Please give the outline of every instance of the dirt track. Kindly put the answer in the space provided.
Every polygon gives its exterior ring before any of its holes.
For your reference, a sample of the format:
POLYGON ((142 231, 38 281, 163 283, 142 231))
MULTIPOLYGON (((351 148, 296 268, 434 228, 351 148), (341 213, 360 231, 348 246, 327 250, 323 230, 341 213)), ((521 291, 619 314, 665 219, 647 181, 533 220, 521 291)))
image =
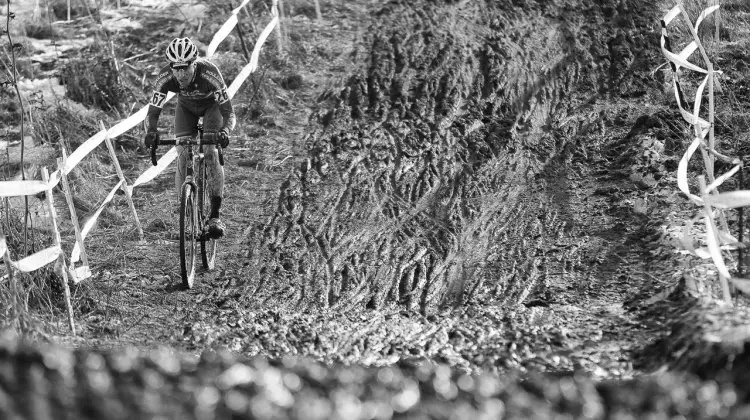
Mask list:
POLYGON ((639 160, 627 154, 638 146, 627 116, 639 112, 648 90, 658 88, 644 73, 660 59, 650 46, 658 39, 652 20, 643 17, 657 15, 655 7, 639 2, 558 2, 533 5, 446 3, 425 9, 418 4, 395 2, 381 10, 367 41, 372 47, 365 68, 352 76, 343 91, 318 113, 317 129, 309 137, 310 162, 282 188, 278 212, 265 231, 273 254, 262 261, 275 261, 286 276, 268 275, 288 297, 290 288, 299 306, 377 307, 396 302, 427 315, 464 303, 502 307, 501 312, 514 318, 520 304, 531 308, 513 320, 515 330, 544 325, 560 336, 561 365, 551 369, 573 370, 582 366, 605 376, 632 374, 627 352, 648 328, 623 310, 622 303, 651 280, 657 260, 646 258, 658 226, 631 204, 640 193, 629 177, 639 160))
MULTIPOLYGON (((123 240, 93 249, 91 258, 107 265, 94 286, 79 287, 76 313, 84 328, 81 338, 59 337, 55 340, 78 348, 75 374, 42 363, 49 351, 7 346, 0 353, 0 408, 35 417, 2 397, 30 398, 29 390, 82 417, 97 418, 97 408, 85 404, 93 380, 111 381, 102 398, 125 407, 122 412, 209 418, 247 413, 305 418, 298 410, 319 397, 329 401, 328 414, 349 407, 345 401, 390 401, 416 385, 420 399, 392 416, 491 414, 499 406, 512 418, 563 413, 592 418, 612 416, 620 409, 636 417, 647 411, 691 417, 742 418, 747 394, 732 390, 733 368, 746 363, 743 349, 703 342, 703 334, 713 331, 702 315, 717 308, 695 302, 672 278, 681 262, 663 235, 666 216, 683 202, 671 195, 676 154, 681 152, 684 132, 675 111, 663 105, 661 73, 650 74, 663 60, 658 51, 658 5, 643 1, 541 1, 431 2, 394 1, 372 10, 370 2, 331 10, 341 27, 315 26, 304 20, 290 23, 293 30, 315 29, 298 40, 306 52, 324 47, 304 45, 315 36, 328 37, 327 57, 313 59, 320 72, 302 76, 315 82, 294 93, 277 90, 289 107, 266 110, 272 121, 246 120, 267 134, 229 149, 226 217, 230 230, 217 271, 203 274, 195 290, 179 292, 173 263, 175 215, 153 205, 170 197, 170 173, 135 197, 147 224, 147 244, 135 244, 131 232, 103 226, 101 238, 118 233, 123 240), (475 387, 458 393, 450 410, 435 376, 446 375, 435 363, 451 366, 456 388, 461 374, 505 375, 486 396, 475 387), (263 398, 264 380, 292 371, 304 380, 292 393, 292 403, 263 398), (158 354, 105 352, 103 365, 96 352, 125 344, 146 348, 169 344, 181 361, 149 368, 158 354), (274 369, 243 357, 258 355, 278 360, 286 356, 306 356, 326 365, 303 361, 274 369), (716 385, 689 376, 649 374, 667 366, 721 380, 724 396, 715 396, 716 385), (339 365, 397 366, 403 381, 382 385, 382 369, 346 368, 339 365), (237 357, 262 373, 242 373, 236 383, 222 385, 237 357), (217 359, 196 365, 193 356, 208 349, 229 350, 233 355, 217 359), (47 380, 76 385, 70 395, 55 396, 47 380), (151 409, 136 397, 142 392, 155 396, 151 409), (200 406, 203 393, 217 405, 200 406), (721 401, 722 408, 695 402, 721 401), (342 46, 332 40, 353 39, 342 46)), ((146 161, 132 152, 135 173, 146 161)), ((721 313, 728 319, 741 318, 741 312, 721 313)))

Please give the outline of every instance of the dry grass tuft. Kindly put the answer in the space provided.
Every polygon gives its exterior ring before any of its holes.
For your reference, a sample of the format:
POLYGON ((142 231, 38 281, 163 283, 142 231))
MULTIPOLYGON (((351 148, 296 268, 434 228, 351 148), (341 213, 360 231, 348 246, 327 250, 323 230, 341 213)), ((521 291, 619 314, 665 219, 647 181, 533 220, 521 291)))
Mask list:
MULTIPOLYGON (((40 316, 64 317, 65 310, 62 287, 59 276, 55 271, 54 265, 49 265, 30 273, 15 272, 14 277, 16 285, 15 296, 9 281, 0 282, 0 307, 4 308, 2 313, 6 315, 4 323, 0 323, 0 328, 6 327, 13 327, 24 334, 35 331, 40 332, 47 323, 42 323, 35 317, 40 316)), ((22 212, 4 207, 0 214, 3 224, 2 228, 7 240, 11 259, 18 260, 52 245, 52 240, 47 231, 48 226, 36 226, 29 222, 24 228, 24 218, 22 212)))
POLYGON ((237 52, 225 52, 221 53, 217 53, 209 60, 216 65, 217 65, 221 72, 227 86, 229 86, 243 68, 247 62, 242 54, 237 52))
POLYGON ((105 111, 115 111, 119 112, 125 109, 127 96, 127 91, 120 82, 118 73, 109 53, 102 51, 84 51, 81 55, 71 59, 66 63, 61 72, 62 83, 66 85, 68 97, 85 105, 96 107, 105 111))
POLYGON ((39 39, 54 39, 57 35, 57 31, 49 23, 45 22, 27 22, 24 28, 26 36, 30 38, 39 39))
POLYGON ((94 114, 83 114, 61 103, 49 109, 45 112, 36 113, 32 122, 34 131, 41 142, 57 145, 61 143, 65 144, 69 150, 73 150, 90 136, 100 130, 94 114))
POLYGON ((66 20, 68 17, 68 5, 70 5, 70 18, 75 19, 79 17, 88 15, 85 5, 81 2, 69 2, 66 0, 50 0, 47 6, 53 15, 52 18, 56 20, 66 20))

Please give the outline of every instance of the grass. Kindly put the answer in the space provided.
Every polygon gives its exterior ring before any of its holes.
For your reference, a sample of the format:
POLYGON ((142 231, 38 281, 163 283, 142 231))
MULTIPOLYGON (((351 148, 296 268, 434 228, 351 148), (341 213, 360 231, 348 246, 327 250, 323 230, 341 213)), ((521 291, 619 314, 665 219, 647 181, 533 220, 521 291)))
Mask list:
POLYGON ((24 27, 25 32, 26 36, 30 38, 41 39, 53 39, 57 36, 57 32, 54 27, 47 23, 41 22, 27 22, 24 27))
MULTIPOLYGON (((46 329, 45 323, 39 321, 39 317, 52 317, 64 314, 64 308, 59 305, 62 294, 60 278, 51 264, 31 273, 14 272, 14 276, 16 288, 12 288, 10 282, 0 283, 0 301, 7 303, 3 305, 6 316, 4 320, 6 327, 14 326, 24 333, 46 329)), ((24 218, 22 213, 5 208, 3 214, 3 231, 7 239, 11 259, 16 261, 52 245, 52 241, 46 226, 36 226, 29 224, 27 230, 24 226, 24 218)), ((0 328, 4 327, 0 322, 0 328)))

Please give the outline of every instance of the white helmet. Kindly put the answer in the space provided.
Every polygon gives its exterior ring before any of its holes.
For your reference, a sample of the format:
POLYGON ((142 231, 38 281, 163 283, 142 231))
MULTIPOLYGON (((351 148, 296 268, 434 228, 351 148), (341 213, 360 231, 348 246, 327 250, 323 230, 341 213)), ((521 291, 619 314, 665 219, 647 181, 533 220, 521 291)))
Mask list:
POLYGON ((185 37, 183 38, 176 38, 170 42, 166 50, 166 56, 169 61, 173 63, 181 63, 193 61, 197 58, 198 50, 194 43, 189 38, 185 37))

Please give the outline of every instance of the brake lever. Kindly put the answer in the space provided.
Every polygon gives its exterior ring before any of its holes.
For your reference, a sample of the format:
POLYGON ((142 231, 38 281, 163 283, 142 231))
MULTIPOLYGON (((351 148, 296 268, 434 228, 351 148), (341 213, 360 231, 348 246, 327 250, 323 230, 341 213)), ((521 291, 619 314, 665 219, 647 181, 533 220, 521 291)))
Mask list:
POLYGON ((215 147, 218 152, 218 156, 220 165, 224 167, 224 158, 223 149, 219 143, 218 142, 218 134, 216 133, 207 133, 205 135, 204 133, 204 138, 209 137, 212 139, 212 143, 215 147))

